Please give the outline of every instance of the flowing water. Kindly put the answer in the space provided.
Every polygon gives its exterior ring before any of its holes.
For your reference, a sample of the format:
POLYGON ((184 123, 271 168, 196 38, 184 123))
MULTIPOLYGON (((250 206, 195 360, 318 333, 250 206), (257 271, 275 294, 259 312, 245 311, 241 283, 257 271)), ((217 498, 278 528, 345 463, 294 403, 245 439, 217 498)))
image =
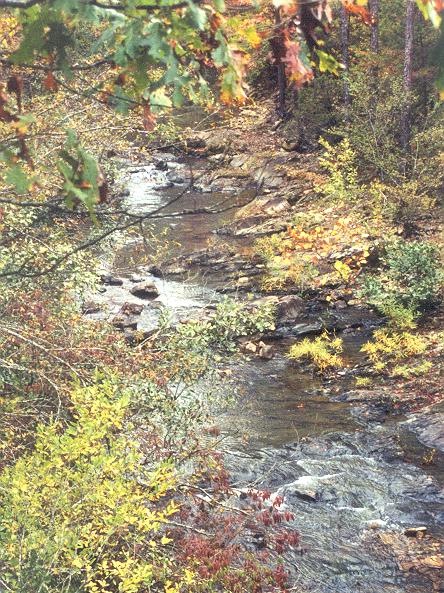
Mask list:
MULTIPOLYGON (((287 555, 300 590, 324 593, 428 593, 432 591, 429 580, 400 571, 391 546, 382 542, 379 535, 385 532, 402 533, 406 527, 425 525, 431 533, 442 534, 444 523, 444 498, 439 482, 440 475, 431 476, 416 462, 425 450, 399 422, 363 423, 349 404, 330 401, 318 379, 298 369, 284 356, 289 344, 281 343, 272 361, 241 357, 227 363, 232 368, 217 388, 233 396, 231 404, 219 414, 218 420, 224 436, 226 462, 236 487, 267 489, 284 496, 284 505, 295 514, 294 524, 300 532, 303 551, 299 550, 287 555), (408 454, 413 463, 404 461, 408 454)), ((169 239, 182 244, 173 248, 179 252, 190 252, 205 246, 216 228, 225 222, 230 213, 216 214, 177 215, 180 210, 196 207, 236 204, 237 195, 189 193, 171 203, 183 190, 181 185, 170 186, 167 173, 150 166, 127 172, 125 183, 128 190, 127 205, 135 212, 142 214, 167 204, 161 214, 166 216, 153 223, 153 234, 158 235, 167 229, 169 239)), ((215 302, 220 298, 216 290, 218 279, 199 274, 185 282, 151 277, 160 290, 160 297, 142 313, 141 328, 148 329, 154 325, 159 313, 158 302, 169 307, 176 318, 199 315, 203 307, 215 302)), ((115 312, 125 302, 142 302, 128 293, 132 274, 138 273, 151 246, 127 242, 116 252, 115 271, 125 279, 122 287, 107 287, 101 297, 115 312)), ((359 331, 346 337, 346 351, 352 359, 359 356, 359 346, 367 335, 359 331)), ((181 166, 172 158, 167 167, 180 181, 181 166)))

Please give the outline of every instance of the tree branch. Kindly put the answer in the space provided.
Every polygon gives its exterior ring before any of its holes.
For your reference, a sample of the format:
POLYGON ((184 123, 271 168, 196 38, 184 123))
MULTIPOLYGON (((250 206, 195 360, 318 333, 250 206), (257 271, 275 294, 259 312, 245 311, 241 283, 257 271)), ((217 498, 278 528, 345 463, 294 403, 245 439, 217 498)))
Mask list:
MULTIPOLYGON (((47 66, 39 64, 16 64, 10 60, 6 58, 0 58, 0 63, 9 66, 18 66, 22 68, 41 71, 46 72, 55 72, 63 70, 54 66, 47 66)), ((107 64, 111 64, 112 62, 111 58, 104 58, 90 64, 83 64, 73 65, 69 68, 74 71, 84 71, 93 69, 107 64)), ((1 4, 2 0, 0 0, 0 8, 1 4)))
MULTIPOLYGON (((44 4, 50 0, 27 0, 23 1, 19 0, 0 0, 0 8, 13 8, 26 9, 38 4, 44 4)), ((190 3, 184 1, 173 4, 159 4, 161 3, 140 5, 134 8, 137 10, 141 10, 151 12, 162 9, 174 10, 187 7, 190 3)), ((117 3, 115 4, 105 4, 97 0, 88 0, 86 4, 107 10, 113 10, 124 11, 130 8, 122 4, 117 3)), ((203 0, 195 0, 194 4, 201 4, 203 0)))

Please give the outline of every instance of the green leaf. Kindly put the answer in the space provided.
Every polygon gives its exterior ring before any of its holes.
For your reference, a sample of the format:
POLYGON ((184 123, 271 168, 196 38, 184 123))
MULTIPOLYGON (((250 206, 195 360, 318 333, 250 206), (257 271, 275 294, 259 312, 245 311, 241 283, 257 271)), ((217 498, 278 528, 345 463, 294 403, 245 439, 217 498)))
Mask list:
POLYGON ((332 55, 318 49, 316 49, 316 53, 319 59, 319 70, 322 72, 329 72, 338 75, 342 66, 332 55))
POLYGON ((220 67, 226 64, 230 61, 230 55, 227 43, 223 35, 220 31, 216 31, 215 38, 219 43, 218 47, 214 50, 213 50, 211 54, 216 66, 220 67))
POLYGON ((164 89, 160 88, 152 92, 149 97, 150 105, 154 108, 153 111, 156 111, 155 107, 156 108, 168 107, 172 107, 172 102, 170 98, 166 95, 164 89))
POLYGON ((14 186, 17 193, 20 194, 24 194, 28 192, 29 188, 33 181, 33 179, 28 178, 28 177, 23 170, 19 165, 15 165, 9 169, 6 175, 6 182, 9 184, 14 186))
POLYGON ((190 2, 187 12, 188 17, 189 16, 192 23, 199 30, 204 30, 207 22, 207 15, 205 11, 192 2, 190 2))
POLYGON ((215 0, 214 3, 215 7, 218 12, 224 12, 225 10, 225 4, 224 0, 215 0))
POLYGON ((174 106, 177 107, 182 107, 185 98, 180 89, 176 87, 173 92, 172 97, 172 101, 174 106))

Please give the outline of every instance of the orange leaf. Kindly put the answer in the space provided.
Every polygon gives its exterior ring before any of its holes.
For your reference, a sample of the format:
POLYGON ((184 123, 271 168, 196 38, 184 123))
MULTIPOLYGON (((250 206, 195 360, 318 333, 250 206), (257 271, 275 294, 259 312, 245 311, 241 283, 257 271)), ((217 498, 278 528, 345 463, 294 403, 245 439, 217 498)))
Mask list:
POLYGON ((147 102, 144 106, 143 111, 143 126, 146 131, 153 131, 155 126, 155 117, 151 111, 150 105, 147 102))
POLYGON ((349 0, 345 0, 344 3, 345 8, 349 13, 360 17, 363 22, 367 25, 371 25, 374 24, 374 20, 368 9, 363 6, 354 4, 354 2, 349 0))
POLYGON ((43 85, 46 89, 50 91, 54 91, 54 92, 58 90, 58 84, 54 76, 52 71, 48 71, 47 75, 43 81, 43 85))

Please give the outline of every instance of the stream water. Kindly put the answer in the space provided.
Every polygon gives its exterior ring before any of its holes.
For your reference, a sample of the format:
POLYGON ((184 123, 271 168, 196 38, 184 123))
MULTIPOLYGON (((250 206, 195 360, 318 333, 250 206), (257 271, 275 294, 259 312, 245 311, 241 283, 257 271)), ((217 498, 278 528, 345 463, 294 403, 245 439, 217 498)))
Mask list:
MULTIPOLYGON (((329 400, 320 382, 309 373, 298 370, 285 358, 288 343, 281 343, 272 361, 243 357, 227 362, 232 370, 220 384, 219 389, 232 395, 228 409, 222 411, 217 419, 223 432, 226 463, 236 486, 268 489, 283 496, 285 506, 294 513, 304 552, 295 551, 287 556, 301 591, 316 591, 320 593, 432 593, 428 579, 400 570, 391 546, 384 544, 379 537, 382 532, 403 533, 405 528, 425 525, 431 533, 442 534, 444 523, 444 498, 439 482, 440 474, 431 475, 417 463, 424 449, 402 423, 391 421, 382 424, 361 422, 348 403, 336 403, 329 400), (412 463, 404 461, 408 452, 412 463)), ((140 327, 147 330, 154 325, 159 313, 158 302, 169 307, 177 318, 200 314, 201 308, 221 298, 216 290, 219 279, 199 274, 184 282, 155 278, 140 272, 145 262, 146 246, 128 241, 117 250, 113 271, 124 279, 124 286, 107 286, 99 297, 116 312, 124 302, 143 302, 128 292, 136 274, 154 280, 161 296, 142 313, 140 327)), ((174 212, 195 206, 236 203, 237 195, 190 193, 166 208, 165 213, 174 213, 154 223, 153 234, 158 235, 167 228, 169 239, 180 243, 179 251, 187 253, 206 246, 213 233, 231 214, 175 216, 174 212)), ((128 206, 136 212, 143 213, 167 203, 181 192, 181 183, 171 186, 169 179, 181 180, 183 168, 167 154, 165 172, 150 166, 129 170, 125 177, 128 206)), ((358 331, 346 337, 346 350, 350 357, 359 357, 359 347, 365 336, 358 331)))

